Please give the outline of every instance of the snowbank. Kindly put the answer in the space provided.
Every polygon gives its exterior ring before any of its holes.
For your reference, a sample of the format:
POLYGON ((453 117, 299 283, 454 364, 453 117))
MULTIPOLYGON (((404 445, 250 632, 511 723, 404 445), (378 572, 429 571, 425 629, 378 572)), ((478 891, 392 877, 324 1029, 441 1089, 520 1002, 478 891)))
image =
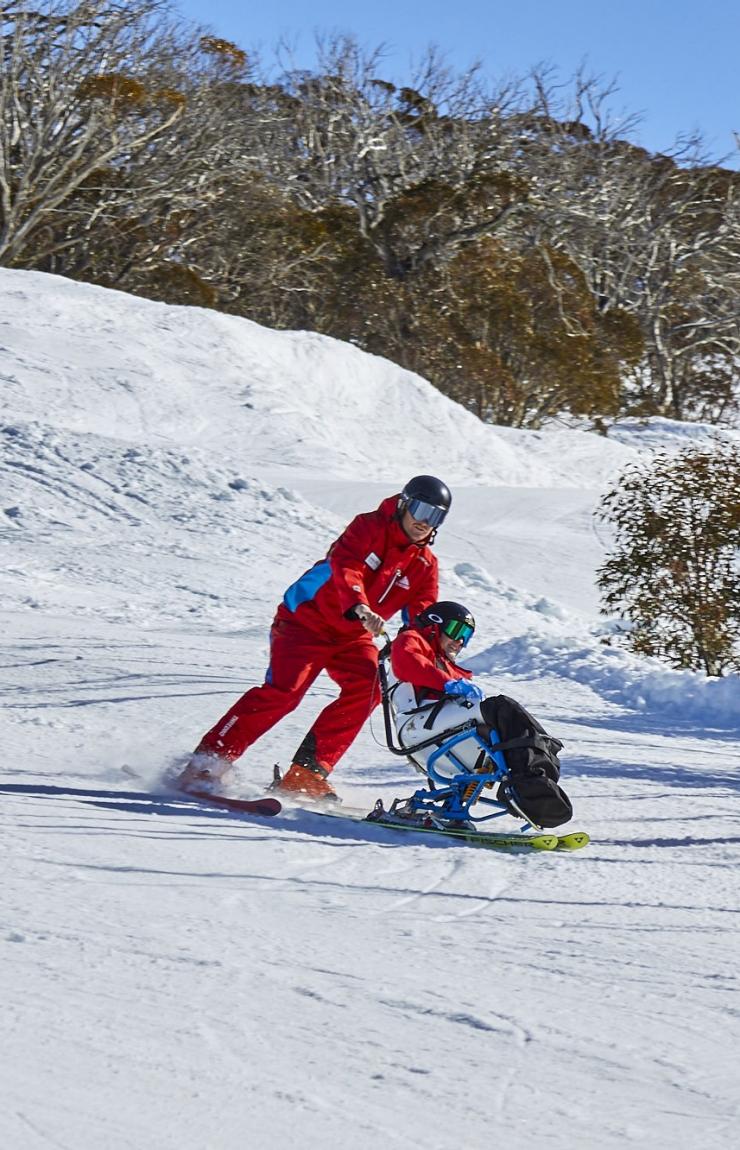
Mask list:
POLYGON ((639 658, 623 650, 578 638, 549 637, 540 632, 531 631, 526 634, 495 644, 468 661, 468 665, 477 673, 502 673, 530 677, 557 676, 582 683, 607 699, 620 705, 657 716, 695 723, 701 727, 740 730, 740 674, 714 679, 699 673, 669 669, 655 659, 639 658))
POLYGON ((245 320, 198 308, 175 307, 39 273, 0 270, 0 310, 5 361, 3 399, 14 420, 53 419, 57 427, 161 445, 198 446, 219 458, 227 457, 251 471, 275 465, 382 482, 423 471, 431 453, 444 459, 445 478, 454 483, 535 487, 597 487, 635 454, 634 449, 584 432, 563 429, 539 433, 490 426, 441 394, 421 377, 345 343, 312 333, 272 331, 245 320))

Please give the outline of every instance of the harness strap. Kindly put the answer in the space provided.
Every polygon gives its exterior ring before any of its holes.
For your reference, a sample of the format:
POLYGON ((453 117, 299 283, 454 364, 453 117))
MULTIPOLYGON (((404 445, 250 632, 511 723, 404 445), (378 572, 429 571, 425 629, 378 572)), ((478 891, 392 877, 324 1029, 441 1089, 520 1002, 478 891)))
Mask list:
POLYGON ((414 708, 399 713, 399 716, 405 717, 423 713, 434 708, 438 704, 436 702, 425 703, 421 704, 414 708))
POLYGON ((444 706, 449 700, 448 698, 443 696, 433 704, 427 719, 423 725, 425 729, 431 730, 439 714, 444 706))

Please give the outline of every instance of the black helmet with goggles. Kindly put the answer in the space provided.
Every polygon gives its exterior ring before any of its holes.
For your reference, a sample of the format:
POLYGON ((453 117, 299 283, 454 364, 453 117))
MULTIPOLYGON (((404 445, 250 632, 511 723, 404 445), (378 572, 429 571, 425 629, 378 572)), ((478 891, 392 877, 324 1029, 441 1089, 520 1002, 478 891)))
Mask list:
POLYGON ((402 515, 407 510, 415 521, 426 523, 433 529, 439 528, 451 505, 452 497, 448 488, 439 478, 428 475, 420 475, 409 480, 402 490, 399 501, 399 511, 402 515))
POLYGON ((462 641, 463 646, 467 645, 475 630, 475 621, 473 615, 464 605, 451 601, 440 601, 425 609, 416 619, 416 625, 423 627, 437 627, 440 635, 445 635, 454 641, 462 641))

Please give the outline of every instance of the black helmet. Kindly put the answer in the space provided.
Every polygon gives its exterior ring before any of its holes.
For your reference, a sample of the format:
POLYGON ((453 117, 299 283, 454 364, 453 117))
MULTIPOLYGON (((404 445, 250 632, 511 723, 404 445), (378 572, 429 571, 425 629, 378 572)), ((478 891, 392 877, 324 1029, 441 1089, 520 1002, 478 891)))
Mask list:
POLYGON ((425 627, 435 627, 437 636, 443 634, 453 639, 461 639, 465 647, 475 630, 475 621, 471 612, 462 604, 451 601, 440 601, 431 605, 418 615, 415 621, 418 626, 425 627))
POLYGON ((438 528, 443 521, 451 505, 452 498, 448 487, 438 478, 428 475, 420 475, 414 477, 406 483, 401 493, 398 507, 401 514, 408 510, 413 518, 421 522, 428 522, 430 527, 434 529, 438 528))

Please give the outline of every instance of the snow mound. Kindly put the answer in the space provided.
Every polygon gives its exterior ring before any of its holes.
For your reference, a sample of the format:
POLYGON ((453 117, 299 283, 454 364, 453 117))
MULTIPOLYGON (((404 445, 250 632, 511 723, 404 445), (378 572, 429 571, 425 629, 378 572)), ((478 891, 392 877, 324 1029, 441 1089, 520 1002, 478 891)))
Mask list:
MULTIPOLYGON (((78 529, 94 534, 98 540, 116 537, 128 528, 148 528, 160 532, 167 527, 211 535, 233 534, 242 537, 247 529, 277 522, 308 531, 326 527, 327 515, 318 512, 296 492, 285 487, 275 488, 198 449, 181 449, 136 444, 88 433, 76 433, 44 425, 17 422, 0 426, 0 469, 5 515, 17 529, 50 530, 78 529)), ((238 551, 242 545, 238 537, 230 546, 238 551)))
POLYGON ((412 473, 429 471, 429 456, 444 458, 444 475, 448 482, 537 487, 591 487, 635 455, 634 449, 584 432, 564 429, 542 433, 487 426, 419 376, 346 343, 313 333, 273 331, 243 319, 196 308, 170 306, 41 273, 0 270, 0 309, 5 357, 3 398, 14 420, 36 420, 43 410, 59 427, 157 445, 197 446, 254 472, 265 466, 306 469, 347 478, 361 474, 368 481, 400 483, 412 473))
MULTIPOLYGON (((537 596, 512 586, 503 580, 492 577, 484 567, 468 562, 461 562, 454 565, 454 575, 461 585, 469 591, 480 591, 488 593, 496 599, 525 612, 534 612, 544 619, 569 624, 573 622, 574 616, 559 604, 545 596, 537 596)), ((507 611, 507 620, 511 617, 507 611)))
POLYGON ((585 642, 582 638, 547 636, 540 631, 531 632, 497 643, 467 661, 467 665, 478 674, 532 677, 558 676, 584 684, 606 699, 632 709, 696 723, 703 727, 715 727, 734 731, 740 728, 740 675, 712 678, 696 672, 674 670, 653 659, 639 658, 627 652, 595 641, 585 642))
POLYGON ((326 544, 341 531, 342 521, 327 510, 318 509, 289 487, 272 486, 199 448, 141 445, 95 434, 17 421, 0 426, 0 540, 10 545, 9 556, 0 573, 0 605, 7 611, 22 609, 150 627, 168 623, 228 630, 242 626, 246 617, 261 617, 263 631, 286 584, 286 545, 299 571, 315 560, 318 537, 326 544))
POLYGON ((610 644, 610 624, 594 621, 587 614, 566 609, 548 596, 538 596, 491 575, 483 566, 465 561, 456 563, 447 577, 447 583, 474 612, 478 622, 477 636, 486 639, 498 631, 502 637, 479 652, 467 656, 463 663, 477 674, 489 677, 488 689, 502 674, 525 678, 559 677, 582 683, 608 701, 642 712, 651 712, 668 718, 733 730, 740 727, 740 675, 732 675, 719 679, 694 672, 672 670, 657 660, 637 656, 610 644))
POLYGON ((646 420, 636 419, 624 419, 609 429, 609 440, 633 448, 641 452, 671 451, 680 451, 690 447, 710 447, 719 443, 740 445, 740 434, 736 431, 707 423, 686 423, 659 417, 652 417, 646 420))

